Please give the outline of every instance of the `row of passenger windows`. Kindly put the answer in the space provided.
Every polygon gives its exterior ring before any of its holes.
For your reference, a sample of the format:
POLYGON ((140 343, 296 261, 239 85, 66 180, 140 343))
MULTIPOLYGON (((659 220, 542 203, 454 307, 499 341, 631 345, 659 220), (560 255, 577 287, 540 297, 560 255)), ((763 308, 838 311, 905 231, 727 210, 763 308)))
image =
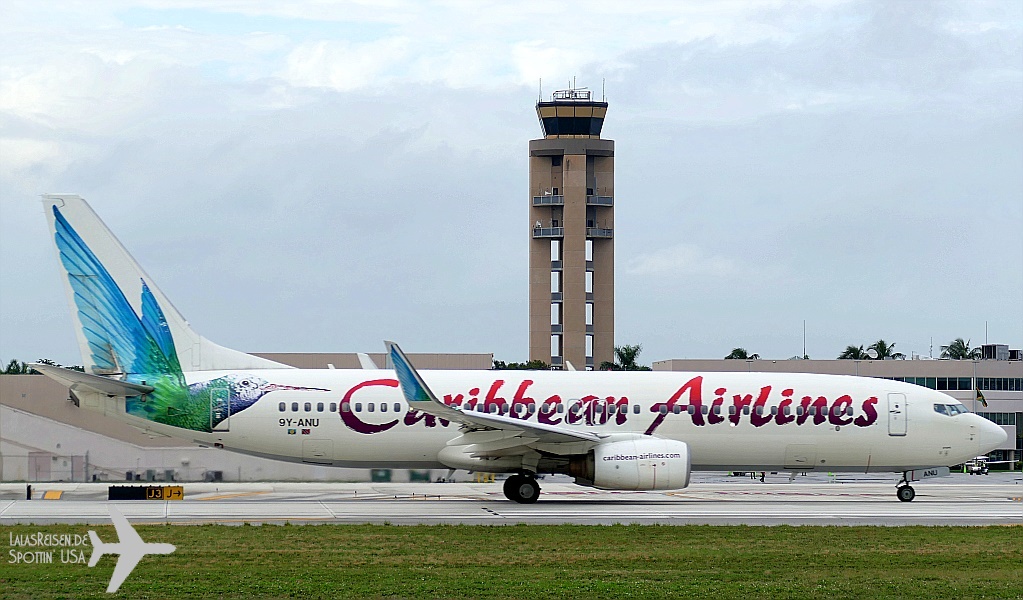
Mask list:
POLYGON ((1017 421, 1017 413, 1002 413, 978 412, 977 414, 999 425, 1016 425, 1017 421))
MULTIPOLYGON (((403 411, 401 403, 365 403, 341 403, 341 412, 374 412, 403 411)), ((539 411, 544 414, 565 413, 565 404, 542 404, 539 411)), ((799 417, 808 412, 810 415, 827 414, 827 409, 823 408, 819 411, 816 407, 804 408, 800 405, 794 411, 799 417)), ((517 415, 532 415, 537 411, 536 406, 532 404, 526 405, 521 404, 514 407, 517 415)), ((289 409, 293 412, 299 412, 300 408, 306 412, 313 412, 313 403, 307 401, 303 404, 292 402, 289 409)), ((691 405, 686 406, 676 405, 670 408, 675 415, 685 412, 691 415, 696 414, 696 407, 691 405)), ((332 413, 337 411, 337 403, 332 402, 327 405, 321 401, 315 404, 316 413, 328 410, 332 413)), ((616 404, 597 405, 597 412, 603 411, 610 415, 616 414, 619 410, 616 404)), ((495 414, 505 414, 509 411, 507 405, 490 404, 489 412, 495 414)), ((757 415, 765 415, 766 406, 758 406, 754 409, 757 415)), ((289 408, 287 402, 280 402, 278 406, 280 412, 286 412, 289 408)), ((792 407, 786 406, 780 412, 787 417, 792 414, 792 407)), ((733 405, 728 407, 728 415, 737 415, 737 407, 733 405)), ((779 406, 774 406, 770 408, 770 415, 779 415, 779 406)), ((632 413, 641 414, 641 406, 632 404, 632 413)), ((669 406, 662 405, 659 411, 661 415, 668 414, 669 406)), ((720 416, 722 405, 713 406, 713 413, 720 416)), ((485 412, 485 405, 479 404, 473 409, 477 412, 485 412)), ((712 407, 702 406, 702 415, 710 414, 712 407)), ((742 411, 744 415, 750 415, 751 406, 745 406, 742 411)), ((853 416, 853 409, 850 405, 844 412, 849 416, 853 416)), ((628 406, 623 406, 620 412, 628 412, 628 406)), ((935 405, 937 411, 939 405, 935 405)))

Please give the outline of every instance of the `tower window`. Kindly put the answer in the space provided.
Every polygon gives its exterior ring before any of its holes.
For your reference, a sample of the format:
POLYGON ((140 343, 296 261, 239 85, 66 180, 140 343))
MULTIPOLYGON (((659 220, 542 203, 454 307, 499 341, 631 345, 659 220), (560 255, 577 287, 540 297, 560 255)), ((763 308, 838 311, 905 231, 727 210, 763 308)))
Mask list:
POLYGON ((588 325, 593 325, 593 302, 588 302, 585 306, 585 319, 586 317, 585 324, 588 325))
POLYGON ((561 325, 561 303, 551 303, 551 325, 561 325))
POLYGON ((561 261, 561 253, 560 240, 552 239, 551 242, 551 261, 561 261))
POLYGON ((557 156, 552 156, 551 158, 551 162, 552 166, 557 167, 562 165, 562 161, 563 157, 559 155, 557 156))
POLYGON ((551 271, 551 292, 556 293, 561 291, 561 271, 551 271))
POLYGON ((593 271, 586 271, 585 276, 585 293, 593 293, 593 271))
POLYGON ((585 242, 585 261, 593 261, 593 241, 588 238, 585 242))
POLYGON ((586 357, 593 358, 593 341, 594 335, 585 335, 585 351, 586 357))
POLYGON ((561 356, 561 334, 552 334, 551 337, 551 356, 561 356))

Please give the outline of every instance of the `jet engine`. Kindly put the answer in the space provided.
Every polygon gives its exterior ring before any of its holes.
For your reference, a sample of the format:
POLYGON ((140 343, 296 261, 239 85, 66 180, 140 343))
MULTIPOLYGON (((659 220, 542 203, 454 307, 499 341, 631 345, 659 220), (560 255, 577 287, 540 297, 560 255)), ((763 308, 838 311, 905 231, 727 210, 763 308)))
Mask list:
POLYGON ((662 490, 686 488, 690 481, 690 452, 687 444, 679 441, 652 438, 619 441, 600 444, 586 454, 572 458, 569 467, 569 474, 575 477, 578 484, 607 489, 630 490, 662 490))

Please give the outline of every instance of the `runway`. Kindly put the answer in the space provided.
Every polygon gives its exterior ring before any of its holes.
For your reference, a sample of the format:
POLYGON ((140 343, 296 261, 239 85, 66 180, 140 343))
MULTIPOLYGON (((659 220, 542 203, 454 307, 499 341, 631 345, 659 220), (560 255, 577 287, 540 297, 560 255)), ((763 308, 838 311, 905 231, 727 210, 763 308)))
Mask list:
MULTIPOLYGON (((202 524, 206 523, 255 524, 388 523, 398 525, 425 524, 570 524, 857 525, 1023 525, 1023 480, 1017 472, 973 477, 961 474, 913 483, 918 495, 912 503, 899 502, 895 497, 895 478, 813 475, 798 477, 791 483, 785 475, 768 476, 767 481, 700 473, 688 489, 668 492, 623 492, 595 490, 560 481, 542 480, 541 500, 533 505, 519 505, 504 499, 500 481, 492 484, 455 483, 186 483, 184 501, 117 501, 118 509, 134 523, 202 524)), ((25 500, 25 484, 0 484, 0 524, 109 524, 107 483, 57 484, 35 483, 33 498, 59 498, 25 500)))

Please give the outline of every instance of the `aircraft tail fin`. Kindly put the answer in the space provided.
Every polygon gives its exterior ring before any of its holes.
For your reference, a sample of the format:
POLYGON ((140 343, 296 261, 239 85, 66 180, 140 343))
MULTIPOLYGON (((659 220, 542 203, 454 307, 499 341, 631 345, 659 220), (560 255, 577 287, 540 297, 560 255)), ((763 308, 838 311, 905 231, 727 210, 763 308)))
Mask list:
POLYGON ((279 368, 290 368, 279 363, 219 346, 197 334, 84 200, 76 195, 44 195, 43 200, 49 227, 65 277, 64 283, 86 372, 96 375, 149 374, 179 374, 184 371, 279 368))
POLYGON ((93 547, 93 551, 87 566, 92 567, 96 565, 101 557, 106 553, 105 548, 105 544, 101 541, 93 530, 89 530, 88 533, 93 547))

